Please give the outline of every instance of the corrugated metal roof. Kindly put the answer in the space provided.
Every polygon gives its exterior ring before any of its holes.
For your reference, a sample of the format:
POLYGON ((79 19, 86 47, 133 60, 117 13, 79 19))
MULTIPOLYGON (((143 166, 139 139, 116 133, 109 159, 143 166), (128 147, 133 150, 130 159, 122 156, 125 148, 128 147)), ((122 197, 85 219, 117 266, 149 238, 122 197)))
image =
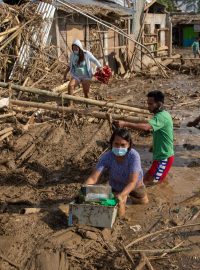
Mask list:
MULTIPOLYGON (((37 32, 37 28, 32 38, 35 46, 44 45, 46 45, 53 20, 55 11, 56 10, 55 6, 52 5, 48 3, 47 3, 42 2, 42 1, 38 3, 38 6, 36 12, 37 14, 41 14, 44 21, 43 20, 43 24, 41 27, 42 31, 42 35, 41 37, 40 32, 41 31, 37 32)), ((19 56, 14 65, 12 71, 10 75, 10 79, 11 79, 16 69, 19 65, 21 68, 25 68, 27 66, 30 56, 32 50, 30 44, 26 44, 24 41, 21 47, 20 46, 19 56)))
MULTIPOLYGON (((107 10, 108 10, 111 12, 120 14, 121 16, 132 15, 133 13, 133 9, 131 8, 124 7, 119 4, 115 3, 112 1, 108 1, 90 0, 61 0, 65 3, 67 3, 79 6, 87 6, 101 8, 107 10)), ((62 5, 57 3, 56 5, 57 5, 58 7, 62 5)), ((55 1, 56 3, 56 0, 55 1)))

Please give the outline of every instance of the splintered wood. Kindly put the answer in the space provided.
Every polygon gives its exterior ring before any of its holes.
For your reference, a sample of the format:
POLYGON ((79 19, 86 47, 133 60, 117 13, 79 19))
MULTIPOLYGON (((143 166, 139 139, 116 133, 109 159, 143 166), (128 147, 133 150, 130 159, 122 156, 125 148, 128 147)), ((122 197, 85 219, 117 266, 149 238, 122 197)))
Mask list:
POLYGON ((50 85, 53 89, 62 79, 64 70, 66 69, 66 64, 60 62, 57 58, 57 50, 55 46, 43 46, 42 42, 44 21, 41 14, 36 13, 38 3, 32 2, 13 7, 9 5, 5 4, 0 5, 0 25, 1 29, 0 36, 0 80, 3 81, 10 79, 17 81, 21 84, 25 83, 27 85, 44 87, 46 90, 50 85), (24 56, 30 54, 29 58, 24 60, 24 56), (22 56, 22 46, 24 51, 22 56), (37 40, 36 37, 36 29, 37 31, 37 40))

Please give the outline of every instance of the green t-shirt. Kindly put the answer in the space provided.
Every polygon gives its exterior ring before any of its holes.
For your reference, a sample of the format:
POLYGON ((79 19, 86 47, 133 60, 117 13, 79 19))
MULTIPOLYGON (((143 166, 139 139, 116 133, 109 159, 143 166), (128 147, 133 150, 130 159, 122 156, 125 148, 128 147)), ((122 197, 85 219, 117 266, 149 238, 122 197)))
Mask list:
POLYGON ((193 51, 194 52, 198 52, 199 50, 199 41, 194 41, 192 45, 193 51))
POLYGON ((163 111, 156 113, 152 119, 149 122, 153 129, 153 160, 163 160, 168 158, 174 155, 173 142, 173 122, 171 116, 167 111, 163 110, 163 111))

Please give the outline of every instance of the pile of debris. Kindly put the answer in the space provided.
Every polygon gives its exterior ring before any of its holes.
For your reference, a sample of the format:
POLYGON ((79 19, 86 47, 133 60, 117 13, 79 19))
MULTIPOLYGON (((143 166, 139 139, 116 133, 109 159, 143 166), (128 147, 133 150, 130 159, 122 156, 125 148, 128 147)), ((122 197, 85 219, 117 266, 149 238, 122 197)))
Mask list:
POLYGON ((18 82, 20 84, 31 86, 38 86, 47 89, 55 86, 57 81, 61 81, 63 77, 63 74, 66 68, 66 64, 60 62, 57 57, 57 51, 55 45, 47 46, 47 36, 45 32, 50 31, 51 24, 49 23, 48 19, 44 20, 44 14, 41 13, 42 3, 41 6, 36 3, 29 3, 14 7, 4 4, 0 5, 0 25, 1 29, 0 38, 0 67, 1 81, 6 81, 10 80, 18 82))

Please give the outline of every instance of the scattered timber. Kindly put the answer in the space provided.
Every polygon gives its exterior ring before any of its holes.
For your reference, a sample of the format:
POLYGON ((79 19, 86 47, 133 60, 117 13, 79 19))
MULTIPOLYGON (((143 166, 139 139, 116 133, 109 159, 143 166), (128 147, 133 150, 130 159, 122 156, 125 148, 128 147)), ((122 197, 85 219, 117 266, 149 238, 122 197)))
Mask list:
MULTIPOLYGON (((101 106, 101 107, 116 108, 123 110, 137 112, 143 114, 150 115, 149 111, 146 109, 141 109, 125 105, 117 104, 109 102, 94 100, 92 99, 75 96, 74 96, 66 94, 64 95, 62 95, 62 99, 65 100, 70 100, 87 104, 101 106)), ((17 85, 0 82, 0 87, 7 88, 9 87, 14 90, 31 93, 40 95, 58 98, 61 97, 59 94, 48 91, 35 88, 30 88, 17 85)))
MULTIPOLYGON (((75 113, 79 115, 91 116, 96 118, 103 119, 109 119, 109 113, 96 111, 85 109, 86 110, 80 109, 78 109, 69 107, 55 106, 47 104, 34 102, 24 101, 14 100, 10 100, 11 104, 20 106, 25 107, 39 108, 51 111, 55 111, 63 113, 75 113)), ((149 121, 144 117, 133 117, 124 115, 114 114, 110 114, 111 115, 113 120, 121 120, 134 123, 146 123, 149 121)))
MULTIPOLYGON (((174 63, 172 62, 176 59, 180 59, 181 55, 179 54, 177 54, 173 56, 169 58, 168 58, 161 62, 162 66, 167 66, 172 63, 174 63)), ((160 69, 156 66, 155 66, 151 68, 150 71, 151 72, 153 73, 158 71, 160 69)))

